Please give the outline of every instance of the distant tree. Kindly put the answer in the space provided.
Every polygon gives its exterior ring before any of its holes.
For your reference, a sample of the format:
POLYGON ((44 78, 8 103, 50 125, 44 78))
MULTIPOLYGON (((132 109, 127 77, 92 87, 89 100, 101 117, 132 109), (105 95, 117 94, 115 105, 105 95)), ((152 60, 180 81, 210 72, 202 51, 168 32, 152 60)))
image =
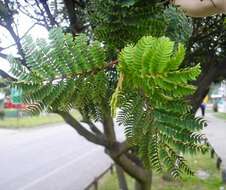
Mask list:
POLYGON ((221 81, 226 78, 226 40, 225 19, 225 15, 217 15, 210 17, 193 19, 193 33, 188 43, 186 57, 183 64, 184 66, 195 65, 199 63, 201 64, 201 69, 202 71, 196 82, 194 83, 197 87, 197 89, 193 96, 191 96, 191 103, 193 107, 194 112, 197 110, 203 99, 208 93, 210 86, 212 82, 221 81))

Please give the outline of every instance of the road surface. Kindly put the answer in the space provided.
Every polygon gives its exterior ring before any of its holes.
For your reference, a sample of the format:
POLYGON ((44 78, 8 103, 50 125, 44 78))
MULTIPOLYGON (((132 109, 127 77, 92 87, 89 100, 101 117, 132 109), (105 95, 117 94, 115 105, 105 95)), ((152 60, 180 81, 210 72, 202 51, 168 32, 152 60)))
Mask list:
MULTIPOLYGON (((93 179, 104 171, 111 164, 111 160, 105 155, 102 147, 90 143, 77 134, 73 129, 65 124, 60 125, 44 127, 32 129, 12 130, 0 129, 0 190, 83 190, 93 179)), ((121 133, 121 128, 118 133, 121 133)))

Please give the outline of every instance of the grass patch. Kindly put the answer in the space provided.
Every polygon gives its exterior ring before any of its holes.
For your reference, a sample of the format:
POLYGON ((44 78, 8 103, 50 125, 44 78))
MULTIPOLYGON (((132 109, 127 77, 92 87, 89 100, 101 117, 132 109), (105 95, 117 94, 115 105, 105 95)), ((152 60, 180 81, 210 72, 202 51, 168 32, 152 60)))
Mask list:
MULTIPOLYGON (((61 116, 60 116, 56 114, 48 114, 46 115, 32 116, 28 116, 20 118, 5 118, 4 120, 0 120, 0 128, 9 128, 7 129, 14 128, 28 128, 42 125, 49 124, 59 123, 64 122, 61 116)), ((76 111, 72 111, 72 114, 76 119, 81 120, 81 117, 78 111, 74 110, 76 111)))
POLYGON ((226 113, 220 112, 215 112, 211 109, 207 109, 206 112, 209 113, 215 117, 219 119, 221 119, 226 120, 226 113))
POLYGON ((213 115, 218 118, 226 120, 226 113, 217 112, 213 112, 213 115))
MULTIPOLYGON (((194 156, 189 155, 185 156, 191 168, 196 172, 199 170, 201 170, 206 172, 210 175, 207 179, 203 180, 199 178, 196 176, 190 176, 184 175, 183 174, 182 179, 176 179, 170 182, 166 181, 163 180, 161 175, 159 174, 154 173, 152 190, 219 190, 223 185, 221 181, 221 175, 220 171, 217 170, 215 164, 215 160, 210 158, 209 154, 203 155, 199 154, 197 155, 192 155, 194 156)), ((104 177, 100 183, 99 190, 115 190, 119 189, 117 180, 115 172, 114 171, 114 175, 108 174, 104 177)), ((133 186, 134 182, 132 178, 128 176, 127 177, 127 183, 128 181, 129 190, 134 190, 133 186)), ((226 188, 226 186, 223 187, 226 188)))

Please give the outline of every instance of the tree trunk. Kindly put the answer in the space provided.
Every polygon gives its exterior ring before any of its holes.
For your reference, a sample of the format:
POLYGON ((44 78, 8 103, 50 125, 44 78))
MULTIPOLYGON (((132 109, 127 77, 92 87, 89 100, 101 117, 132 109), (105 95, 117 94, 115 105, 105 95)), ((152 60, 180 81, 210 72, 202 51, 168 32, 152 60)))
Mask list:
POLYGON ((118 180, 119 188, 121 190, 128 190, 128 188, 124 172, 123 170, 120 166, 116 164, 116 171, 118 180))
POLYGON ((204 98, 208 93, 209 92, 209 88, 211 84, 216 78, 219 72, 217 67, 215 63, 210 62, 211 66, 209 66, 208 70, 206 70, 203 72, 201 74, 198 79, 196 83, 197 89, 195 93, 190 97, 191 103, 193 109, 193 113, 195 113, 198 109, 202 102, 204 98))
POLYGON ((141 182, 137 180, 135 180, 135 185, 134 189, 137 190, 151 190, 152 182, 152 175, 150 172, 149 180, 148 180, 145 182, 141 182))
POLYGON ((205 96, 208 94, 211 83, 218 79, 220 77, 225 77, 226 75, 226 68, 225 66, 226 58, 221 61, 222 62, 216 63, 217 62, 213 59, 214 60, 209 60, 206 67, 202 72, 195 84, 197 87, 197 89, 195 93, 190 97, 190 101, 193 109, 192 108, 193 113, 195 113, 201 104, 205 96))
POLYGON ((82 32, 83 28, 81 21, 79 17, 78 12, 76 8, 78 8, 75 6, 77 6, 75 2, 72 0, 64 0, 65 7, 66 7, 69 18, 71 30, 72 34, 75 35, 81 32, 82 32))
MULTIPOLYGON (((142 162, 134 155, 130 156, 127 154, 128 148, 126 145, 128 143, 121 143, 117 141, 114 129, 114 123, 109 110, 109 114, 104 115, 103 122, 104 133, 102 135, 98 135, 88 130, 69 113, 67 112, 59 111, 54 112, 57 113, 61 115, 67 123, 77 131, 80 135, 84 137, 89 141, 98 145, 105 147, 105 150, 108 155, 114 160, 117 165, 121 167, 122 170, 126 172, 132 177, 140 182, 141 189, 144 190, 150 190, 152 181, 151 178, 152 175, 150 171, 145 169, 142 165, 142 162), (138 163, 140 162, 141 164, 138 163)), ((126 181, 122 182, 123 178, 120 178, 120 186, 126 181)))
POLYGON ((142 190, 141 183, 139 181, 135 180, 135 185, 134 183, 135 187, 134 185, 134 190, 142 190))
POLYGON ((148 183, 141 183, 140 185, 141 189, 139 190, 151 190, 151 183, 147 182, 148 183))
MULTIPOLYGON (((135 184, 135 190, 151 190, 152 184, 152 174, 153 176, 152 171, 150 171, 149 173, 148 171, 147 177, 145 182, 141 182, 137 183, 138 186, 136 187, 136 182, 135 184), (137 188, 139 189, 136 189, 137 188)), ((139 181, 135 181, 137 182, 139 181)))
MULTIPOLYGON (((147 176, 145 181, 142 181, 142 182, 136 179, 135 180, 134 189, 137 190, 151 190, 152 182, 152 171, 150 171, 145 175, 147 176)), ((133 159, 134 163, 137 163, 135 164, 141 167, 144 167, 142 162, 139 158, 132 154, 131 156, 130 154, 132 161, 133 159)))

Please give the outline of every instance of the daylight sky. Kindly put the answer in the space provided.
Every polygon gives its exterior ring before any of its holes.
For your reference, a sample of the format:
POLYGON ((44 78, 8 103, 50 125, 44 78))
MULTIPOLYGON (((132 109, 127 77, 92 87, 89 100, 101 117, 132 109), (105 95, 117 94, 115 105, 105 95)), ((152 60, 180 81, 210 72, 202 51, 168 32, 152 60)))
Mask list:
MULTIPOLYGON (((33 23, 31 19, 25 15, 21 13, 20 12, 16 18, 16 22, 18 22, 18 31, 20 36, 23 36, 26 31, 31 27, 33 23)), ((2 27, 0 27, 0 47, 7 47, 15 43, 11 37, 7 30, 6 30, 2 27)), ((43 27, 36 25, 29 33, 34 39, 41 38, 47 38, 48 34, 46 29, 43 27)), ((10 65, 7 60, 0 58, 0 69, 4 70, 5 72, 9 72, 10 66, 10 65)), ((12 47, 6 50, 2 51, 4 53, 11 54, 15 55, 17 51, 15 46, 12 47)))

